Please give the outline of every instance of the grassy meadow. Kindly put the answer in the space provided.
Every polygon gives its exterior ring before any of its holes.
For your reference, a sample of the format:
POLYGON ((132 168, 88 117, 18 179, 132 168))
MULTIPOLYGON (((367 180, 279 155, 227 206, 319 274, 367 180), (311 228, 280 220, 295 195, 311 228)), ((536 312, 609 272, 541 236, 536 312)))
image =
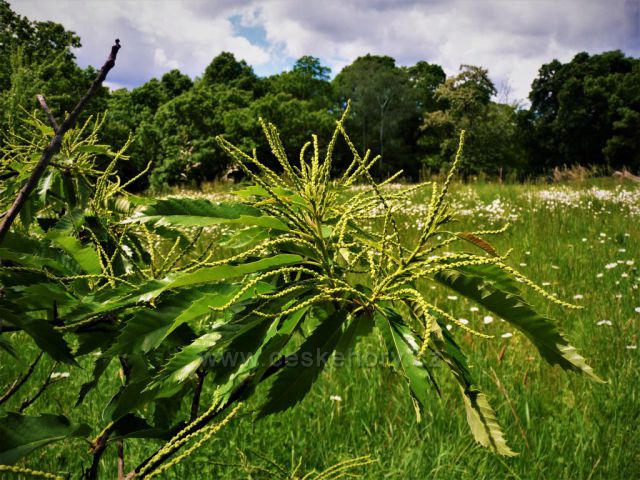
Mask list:
MULTIPOLYGON (((473 328, 495 336, 489 340, 473 337, 453 325, 451 331, 469 350, 475 376, 492 402, 510 445, 520 456, 501 458, 476 445, 466 423, 463 403, 455 385, 440 372, 441 399, 434 390, 432 406, 418 418, 402 382, 383 366, 384 359, 375 354, 379 340, 372 334, 358 345, 359 362, 341 366, 330 364, 305 400, 290 411, 254 423, 250 412, 258 400, 251 401, 237 418, 206 445, 166 474, 167 478, 266 479, 302 479, 309 471, 322 471, 345 460, 361 457, 363 465, 344 472, 367 479, 640 479, 640 353, 638 349, 640 317, 640 187, 603 181, 589 181, 563 185, 501 185, 493 183, 455 186, 449 200, 459 214, 452 230, 488 230, 510 223, 508 232, 488 238, 501 254, 512 248, 509 264, 563 299, 584 306, 583 310, 564 310, 529 290, 527 299, 557 320, 573 344, 608 384, 601 384, 543 363, 534 347, 520 334, 463 299, 425 283, 424 293, 473 328)), ((99 419, 120 378, 115 365, 80 407, 73 409, 80 385, 92 375, 88 362, 68 376, 48 359, 39 364, 34 389, 53 371, 62 374, 26 412, 47 411, 46 404, 73 419, 87 414, 99 419)), ((29 467, 55 472, 77 472, 80 468, 78 451, 88 448, 78 440, 42 449, 30 459, 29 467)), ((398 207, 408 237, 419 227, 430 193, 428 188, 398 207)), ((0 351, 0 386, 5 387, 33 360, 37 350, 25 340, 19 365, 5 353, 0 351)), ((132 466, 151 452, 150 441, 127 440, 125 446, 127 466, 132 466)), ((116 478, 114 446, 103 457, 104 478, 116 478)), ((36 392, 24 389, 6 405, 6 410, 17 410, 23 400, 36 392)), ((203 393, 203 399, 211 392, 210 385, 203 393)))

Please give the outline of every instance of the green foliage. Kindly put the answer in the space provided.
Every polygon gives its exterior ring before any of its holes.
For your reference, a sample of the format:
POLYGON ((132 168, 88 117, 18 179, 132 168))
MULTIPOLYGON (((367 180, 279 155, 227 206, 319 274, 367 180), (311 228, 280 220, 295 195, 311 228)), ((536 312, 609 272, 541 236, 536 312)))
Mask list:
MULTIPOLYGON (((107 427, 91 426, 102 433, 91 442, 94 453, 126 430, 127 438, 163 438, 170 440, 137 472, 162 472, 188 455, 219 428, 209 423, 219 413, 260 391, 268 391, 257 417, 287 410, 307 395, 332 356, 352 352, 359 336, 379 334, 393 369, 407 382, 418 412, 430 408, 429 385, 440 391, 434 362, 443 362, 460 386, 472 432, 478 442, 500 454, 511 455, 486 397, 480 392, 459 344, 443 325, 452 321, 468 333, 485 336, 466 327, 423 295, 421 286, 425 281, 439 282, 479 303, 523 331, 548 361, 578 372, 594 374, 549 318, 539 315, 521 299, 520 284, 527 285, 558 304, 566 305, 507 266, 504 259, 482 236, 491 232, 449 232, 452 215, 444 199, 462 153, 462 138, 452 169, 443 185, 423 184, 389 192, 370 175, 380 157, 360 156, 345 131, 342 117, 322 158, 317 136, 305 145, 297 162, 289 161, 274 125, 262 122, 267 143, 284 174, 278 175, 270 167, 219 136, 215 141, 255 183, 238 194, 238 202, 213 202, 201 199, 140 199, 127 194, 116 173, 116 162, 127 157, 97 143, 99 121, 70 132, 29 211, 0 247, 1 320, 54 359, 73 366, 90 352, 102 353, 88 361, 94 373, 78 392, 78 406, 100 385, 112 360, 121 363, 123 376, 104 411, 107 427), (430 187, 433 196, 415 242, 398 229, 394 203, 420 189, 430 187), (199 417, 183 416, 179 408, 164 416, 166 402, 181 404, 208 377, 215 392, 209 408, 199 417), (202 242, 210 245, 218 240, 207 229, 220 223, 238 227, 225 243, 242 246, 238 252, 214 261, 212 247, 194 248, 202 242), (341 137, 354 158, 338 180, 331 180, 333 150, 341 137), (456 242, 467 242, 480 248, 481 253, 446 253, 442 250, 456 242), (195 444, 166 465, 166 455, 195 440, 195 444), (108 158, 107 168, 97 167, 98 157, 108 158), (366 185, 355 193, 352 188, 358 181, 366 185)), ((31 117, 32 141, 24 145, 11 141, 3 163, 11 173, 2 189, 12 194, 30 168, 34 155, 54 132, 31 117)), ((53 426, 40 429, 40 436, 16 435, 0 452, 13 462, 16 448, 25 453, 45 444, 75 435, 86 437, 87 431, 60 418, 44 418, 53 426)), ((3 428, 15 421, 36 422, 9 412, 3 428)), ((16 351, 13 336, 3 343, 3 348, 16 351)))
POLYGON ((640 60, 625 56, 621 51, 612 51, 592 56, 584 52, 578 54, 569 62, 564 64, 556 60, 542 66, 530 92, 531 107, 529 121, 524 126, 528 134, 534 169, 541 169, 578 163, 585 165, 606 165, 617 169, 625 167, 637 170, 640 166, 637 130, 638 113, 640 109, 640 92, 638 88, 640 72, 640 60))
POLYGON ((470 132, 465 151, 465 159, 461 167, 464 174, 484 173, 494 175, 505 173, 510 170, 524 169, 524 152, 518 130, 516 116, 517 110, 515 106, 494 103, 490 100, 496 93, 495 86, 488 76, 488 70, 476 66, 462 65, 459 74, 448 79, 437 88, 434 95, 439 107, 426 115, 422 127, 424 135, 420 140, 426 151, 425 165, 429 168, 437 170, 444 160, 453 161, 457 145, 451 140, 454 133, 463 129, 470 132))
POLYGON ((343 105, 350 99, 353 107, 353 114, 348 123, 349 130, 353 132, 355 142, 362 151, 371 150, 384 156, 385 162, 389 161, 389 167, 385 168, 381 161, 377 166, 377 176, 388 176, 408 161, 411 152, 407 147, 406 137, 408 133, 406 127, 417 114, 415 92, 410 83, 406 71, 396 67, 394 59, 390 57, 366 55, 357 59, 338 74, 335 80, 336 89, 343 105))
MULTIPOLYGON (((21 135, 25 134, 20 128, 20 118, 25 110, 30 111, 38 106, 35 97, 36 93, 46 94, 49 108, 56 112, 70 112, 95 76, 95 72, 92 68, 82 69, 76 64, 72 49, 81 47, 80 39, 74 32, 68 31, 60 24, 48 21, 32 21, 15 13, 5 0, 0 0, 0 62, 3 66, 0 72, 0 129, 3 133, 0 137, 0 147, 4 144, 6 131, 14 130, 21 135)), ((81 118, 82 122, 92 114, 105 110, 107 91, 104 87, 96 96, 81 118)))
POLYGON ((39 416, 27 416, 14 413, 9 413, 0 418, 0 464, 13 464, 19 459, 48 444, 72 437, 85 437, 91 433, 88 425, 75 425, 70 423, 68 419, 62 416, 43 414, 39 416))

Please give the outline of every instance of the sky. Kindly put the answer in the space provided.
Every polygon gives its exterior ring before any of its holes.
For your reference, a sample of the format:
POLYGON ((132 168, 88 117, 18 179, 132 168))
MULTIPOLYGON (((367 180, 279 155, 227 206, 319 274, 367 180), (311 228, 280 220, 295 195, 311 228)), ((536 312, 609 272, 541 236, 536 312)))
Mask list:
POLYGON ((555 59, 566 62, 579 52, 597 53, 615 49, 640 58, 640 0, 308 0, 8 0, 13 9, 33 20, 53 20, 80 35, 83 46, 75 51, 80 66, 102 66, 115 37, 122 43, 116 67, 109 75, 108 86, 133 88, 176 67, 193 78, 201 75, 212 59, 222 51, 229 51, 252 66, 258 75, 265 76, 289 69, 303 54, 317 57, 336 74, 358 57, 366 54, 391 55, 399 65, 411 65, 421 60, 440 64, 448 75, 455 75, 462 63, 486 67, 499 92, 498 100, 511 102, 525 99, 541 65, 555 59))

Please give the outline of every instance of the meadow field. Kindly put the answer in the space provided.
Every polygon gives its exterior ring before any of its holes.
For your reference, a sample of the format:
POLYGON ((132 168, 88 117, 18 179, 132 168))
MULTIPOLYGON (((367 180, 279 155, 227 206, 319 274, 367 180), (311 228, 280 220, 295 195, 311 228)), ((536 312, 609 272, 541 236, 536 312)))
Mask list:
MULTIPOLYGON (((469 431, 460 397, 441 371, 442 397, 433 392, 433 404, 418 418, 403 383, 384 365, 384 359, 375 353, 380 341, 374 333, 358 344, 356 359, 343 365, 330 364, 307 398, 292 410, 254 422, 251 413, 252 400, 239 417, 202 448, 167 473, 165 478, 274 479, 302 479, 310 472, 320 472, 352 458, 362 465, 345 472, 343 478, 388 479, 628 479, 640 477, 640 354, 638 350, 640 319, 640 187, 603 180, 590 180, 582 183, 554 184, 455 184, 449 201, 458 213, 456 230, 496 229, 509 222, 508 231, 490 239, 500 253, 513 248, 509 264, 563 299, 585 307, 580 310, 566 310, 529 291, 526 299, 558 321, 563 331, 607 384, 602 384, 546 364, 528 340, 501 321, 464 300, 425 283, 422 290, 433 302, 455 313, 461 322, 495 337, 487 340, 473 337, 453 325, 450 332, 469 350, 475 376, 492 402, 511 447, 520 455, 504 459, 477 445, 469 431)), ((115 365, 80 407, 73 408, 81 384, 91 377, 91 368, 75 369, 70 374, 47 359, 41 362, 35 375, 39 381, 52 373, 55 381, 25 412, 59 411, 70 418, 101 418, 106 396, 120 380, 115 365)), ((79 472, 86 445, 78 440, 41 449, 28 465, 47 471, 79 472)), ((20 351, 21 364, 0 350, 0 386, 9 385, 38 352, 27 340, 20 351)), ((402 227, 417 232, 428 201, 428 189, 397 207, 402 213, 402 227)), ((127 461, 133 464, 149 455, 152 441, 130 440, 125 443, 127 461)), ((6 404, 7 410, 17 410, 23 400, 37 393, 26 388, 6 404)), ((116 472, 113 455, 105 457, 104 472, 116 472)), ((206 383, 203 398, 212 393, 206 383)), ((224 194, 205 194, 215 199, 224 194)))

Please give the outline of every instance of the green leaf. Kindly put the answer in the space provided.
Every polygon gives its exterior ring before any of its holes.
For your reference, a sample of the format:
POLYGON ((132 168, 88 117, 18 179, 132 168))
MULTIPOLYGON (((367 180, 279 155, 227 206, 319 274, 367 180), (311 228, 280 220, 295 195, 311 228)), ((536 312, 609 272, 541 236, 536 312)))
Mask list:
POLYGON ((435 279, 444 285, 474 301, 488 310, 499 316, 520 330, 536 347, 544 359, 551 364, 559 364, 562 368, 585 373, 598 382, 604 382, 594 372, 584 359, 562 334, 555 323, 548 318, 538 313, 522 298, 516 281, 507 273, 493 265, 468 266, 463 269, 450 270, 436 274, 435 279))
POLYGON ((336 353, 346 357, 355 347, 359 339, 368 335, 373 330, 374 322, 372 318, 366 315, 359 315, 350 321, 341 338, 336 348, 336 353))
POLYGON ((32 337, 38 346, 55 360, 76 366, 76 362, 67 343, 64 339, 61 333, 54 329, 50 323, 44 320, 15 315, 4 308, 0 308, 0 318, 16 326, 32 337))
POLYGON ((97 253, 93 246, 82 246, 81 242, 77 238, 66 235, 63 231, 53 229, 45 236, 49 239, 56 245, 62 249, 74 259, 87 274, 92 274, 96 275, 102 272, 100 261, 97 253))
POLYGON ((101 377, 108 367, 113 357, 106 355, 102 355, 104 356, 99 357, 96 361, 91 379, 83 384, 78 395, 78 399, 76 400, 75 407, 79 406, 83 401, 86 396, 92 389, 96 387, 101 377))
POLYGON ((157 201, 151 205, 144 208, 123 223, 152 223, 158 225, 167 225, 177 227, 202 227, 225 223, 233 223, 271 228, 276 230, 289 231, 288 226, 276 217, 262 215, 259 209, 242 203, 232 202, 222 202, 216 203, 205 199, 183 198, 165 198, 157 201))
POLYGON ((150 389, 159 388, 160 390, 157 397, 164 398, 169 397, 175 392, 175 388, 185 381, 204 363, 205 359, 203 354, 213 347, 222 342, 224 338, 224 333, 220 331, 206 334, 195 340, 192 344, 185 347, 170 359, 159 375, 149 387, 150 389))
POLYGON ((59 171, 56 169, 50 169, 40 180, 38 184, 38 192, 39 198, 42 203, 46 203, 47 195, 53 190, 55 182, 59 179, 59 171))
POLYGON ((156 392, 152 389, 148 389, 149 378, 144 378, 141 380, 133 381, 122 387, 120 391, 111 399, 105 410, 105 416, 112 421, 116 421, 141 407, 155 398, 156 392))
POLYGON ((93 297, 87 296, 82 304, 73 312, 65 316, 67 322, 76 322, 95 315, 134 306, 139 303, 150 302, 158 297, 167 290, 201 284, 231 279, 275 267, 298 263, 302 260, 302 256, 291 254, 281 254, 259 260, 238 265, 222 265, 214 267, 205 267, 193 272, 177 272, 169 275, 163 279, 157 280, 151 280, 132 291, 130 287, 118 287, 101 292, 93 297))
POLYGON ((103 154, 108 154, 110 150, 108 145, 94 144, 92 145, 88 144, 83 145, 75 146, 74 151, 80 153, 86 153, 98 155, 103 154))
POLYGON ((83 424, 73 424, 63 416, 44 414, 37 416, 27 416, 15 413, 10 413, 0 418, 0 464, 11 465, 26 455, 35 450, 51 443, 75 437, 87 437, 90 433, 90 426, 83 424))
MULTIPOLYGON (((166 337, 181 325, 211 315, 210 307, 222 307, 241 289, 241 285, 221 284, 223 285, 207 285, 178 291, 169 295, 160 302, 155 309, 147 308, 136 311, 126 322, 124 328, 110 352, 114 354, 130 353, 136 351, 148 352, 158 347, 166 337)), ((245 293, 239 300, 240 302, 253 296, 257 293, 263 293, 273 290, 274 286, 264 283, 260 283, 245 293)))
POLYGON ((476 441, 486 448, 489 448, 500 455, 512 457, 519 455, 510 449, 507 445, 493 410, 488 401, 487 397, 480 391, 474 388, 465 389, 461 387, 464 402, 467 414, 467 421, 476 441))
POLYGON ((227 280, 275 267, 298 263, 303 259, 300 255, 290 254, 280 254, 252 262, 236 265, 223 265, 212 267, 204 267, 193 272, 179 272, 169 275, 162 280, 152 281, 145 285, 139 290, 119 299, 113 299, 112 303, 133 303, 149 301, 155 298, 163 292, 170 289, 205 283, 227 280))
POLYGON ((407 381, 412 394, 424 409, 429 404, 429 385, 431 381, 430 375, 424 364, 418 357, 420 347, 419 341, 403 321, 401 316, 392 309, 384 309, 384 314, 377 311, 375 315, 376 324, 383 337, 391 362, 394 367, 407 381))
POLYGON ((267 415, 286 410, 301 401, 309 391, 330 358, 342 335, 342 325, 346 319, 348 312, 344 310, 337 310, 320 324, 309 336, 294 355, 288 358, 287 364, 277 375, 269 391, 267 400, 258 414, 258 419, 267 415))
POLYGON ((495 414, 486 397, 476 386, 469 369, 466 357, 447 330, 442 328, 437 323, 431 337, 437 348, 437 353, 449 368, 460 386, 467 414, 467 420, 473 435, 478 443, 500 455, 507 456, 517 456, 507 445, 495 414))

